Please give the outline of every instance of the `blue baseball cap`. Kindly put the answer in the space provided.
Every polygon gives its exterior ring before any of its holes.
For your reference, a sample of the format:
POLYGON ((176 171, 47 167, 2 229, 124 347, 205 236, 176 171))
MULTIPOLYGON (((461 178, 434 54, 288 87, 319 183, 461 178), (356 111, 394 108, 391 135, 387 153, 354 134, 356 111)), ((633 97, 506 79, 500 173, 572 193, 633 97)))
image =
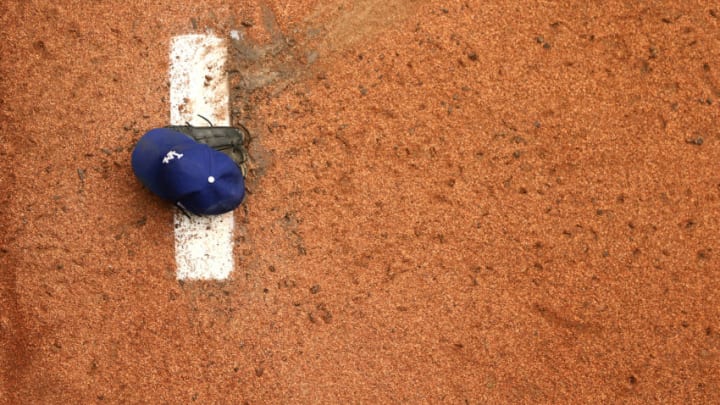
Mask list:
POLYGON ((177 204, 197 215, 216 215, 234 210, 242 201, 245 194, 244 180, 241 170, 229 156, 195 140, 185 134, 165 128, 157 128, 149 131, 138 141, 132 154, 132 166, 135 174, 146 187, 162 198, 177 204))

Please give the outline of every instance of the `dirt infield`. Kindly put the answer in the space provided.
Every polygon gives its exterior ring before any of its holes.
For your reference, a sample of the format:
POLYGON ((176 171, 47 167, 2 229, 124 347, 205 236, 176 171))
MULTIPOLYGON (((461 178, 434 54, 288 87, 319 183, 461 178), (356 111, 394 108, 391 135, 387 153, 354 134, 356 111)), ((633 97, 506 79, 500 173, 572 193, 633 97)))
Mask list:
POLYGON ((0 288, 1 403, 648 403, 719 403, 720 395, 720 9, 715 2, 658 1, 642 6, 619 0, 581 6, 580 2, 353 0, 279 2, 272 0, 158 2, 146 0, 92 2, 12 1, 0 3, 0 288), (235 273, 225 282, 180 282, 175 278, 172 208, 146 191, 132 174, 129 152, 144 131, 169 123, 168 45, 172 36, 209 30, 228 37, 236 29, 240 39, 229 41, 232 115, 252 131, 247 201, 235 214, 235 273))

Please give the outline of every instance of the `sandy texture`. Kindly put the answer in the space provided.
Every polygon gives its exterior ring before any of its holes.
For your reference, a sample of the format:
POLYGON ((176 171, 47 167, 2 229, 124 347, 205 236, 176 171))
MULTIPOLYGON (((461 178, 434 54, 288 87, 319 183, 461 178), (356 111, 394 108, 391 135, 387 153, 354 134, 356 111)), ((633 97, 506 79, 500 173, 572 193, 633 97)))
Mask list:
POLYGON ((642 7, 615 1, 580 6, 578 2, 467 1, 457 2, 394 0, 177 2, 170 6, 155 1, 63 2, 5 1, 0 6, 0 301, 1 403, 111 402, 230 403, 720 403, 720 8, 715 3, 660 1, 642 7), (236 213, 236 271, 228 282, 177 282, 174 270, 172 208, 143 189, 130 170, 130 150, 145 130, 168 123, 168 47, 171 36, 210 29, 225 36, 238 29, 242 40, 231 42, 232 117, 253 132, 247 202, 236 213))

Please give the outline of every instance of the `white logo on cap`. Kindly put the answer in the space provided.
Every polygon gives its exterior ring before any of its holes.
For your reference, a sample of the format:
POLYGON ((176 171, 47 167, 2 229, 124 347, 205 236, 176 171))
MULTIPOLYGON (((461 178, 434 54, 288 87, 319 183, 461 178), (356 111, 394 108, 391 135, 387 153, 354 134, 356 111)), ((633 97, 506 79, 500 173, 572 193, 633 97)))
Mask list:
POLYGON ((175 152, 177 151, 171 150, 166 155, 163 159, 162 162, 165 164, 167 164, 172 160, 176 158, 179 159, 183 157, 185 155, 175 152))

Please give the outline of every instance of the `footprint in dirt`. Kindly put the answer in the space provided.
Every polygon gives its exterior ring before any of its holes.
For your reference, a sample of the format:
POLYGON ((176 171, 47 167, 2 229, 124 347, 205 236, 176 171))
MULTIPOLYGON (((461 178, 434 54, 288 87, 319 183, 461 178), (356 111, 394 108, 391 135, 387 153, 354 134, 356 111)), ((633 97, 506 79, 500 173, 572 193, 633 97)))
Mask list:
POLYGON ((294 27, 292 36, 283 33, 270 6, 260 1, 260 25, 247 24, 231 32, 230 58, 228 68, 231 88, 232 122, 249 127, 251 134, 248 146, 250 157, 248 184, 252 189, 271 164, 271 154, 261 146, 264 129, 260 124, 262 118, 255 115, 250 96, 259 89, 267 90, 271 96, 279 94, 289 85, 311 73, 313 66, 322 56, 347 49, 359 41, 368 39, 397 24, 417 10, 425 2, 420 0, 356 0, 351 2, 341 0, 329 2, 323 2, 307 15, 300 27, 294 27), (247 28, 263 30, 269 41, 261 44, 247 36, 247 28))
MULTIPOLYGON (((294 83, 323 74, 320 62, 324 58, 349 49, 361 41, 367 41, 399 23, 411 15, 424 2, 420 0, 339 0, 330 2, 322 2, 301 21, 283 31, 271 7, 260 0, 257 21, 246 21, 230 33, 229 59, 227 65, 230 84, 230 93, 232 120, 233 125, 241 124, 248 128, 251 136, 246 145, 250 158, 246 183, 250 196, 259 185, 266 172, 273 164, 273 155, 265 146, 264 138, 269 132, 267 123, 256 107, 259 97, 273 97, 279 95, 294 83), (262 41, 252 39, 262 36, 262 41)), ((246 276, 257 274, 254 270, 269 268, 288 269, 297 258, 306 254, 305 243, 298 229, 302 219, 289 209, 283 217, 259 219, 267 229, 275 229, 278 233, 264 236, 273 240, 273 250, 271 256, 263 258, 252 254, 255 241, 247 225, 248 207, 243 204, 246 214, 237 229, 238 240, 243 242, 243 268, 248 269, 246 276)))
POLYGON ((227 67, 230 81, 230 95, 232 107, 232 121, 235 125, 242 124, 249 128, 251 135, 247 146, 250 157, 248 185, 252 188, 259 178, 263 176, 271 162, 271 154, 263 148, 262 136, 264 132, 255 115, 250 99, 252 93, 259 89, 282 83, 289 83, 299 72, 304 70, 296 56, 296 50, 292 48, 293 43, 283 35, 278 26, 273 13, 267 6, 261 5, 262 27, 272 40, 267 44, 260 44, 247 37, 244 30, 231 31, 231 39, 230 56, 227 67))

